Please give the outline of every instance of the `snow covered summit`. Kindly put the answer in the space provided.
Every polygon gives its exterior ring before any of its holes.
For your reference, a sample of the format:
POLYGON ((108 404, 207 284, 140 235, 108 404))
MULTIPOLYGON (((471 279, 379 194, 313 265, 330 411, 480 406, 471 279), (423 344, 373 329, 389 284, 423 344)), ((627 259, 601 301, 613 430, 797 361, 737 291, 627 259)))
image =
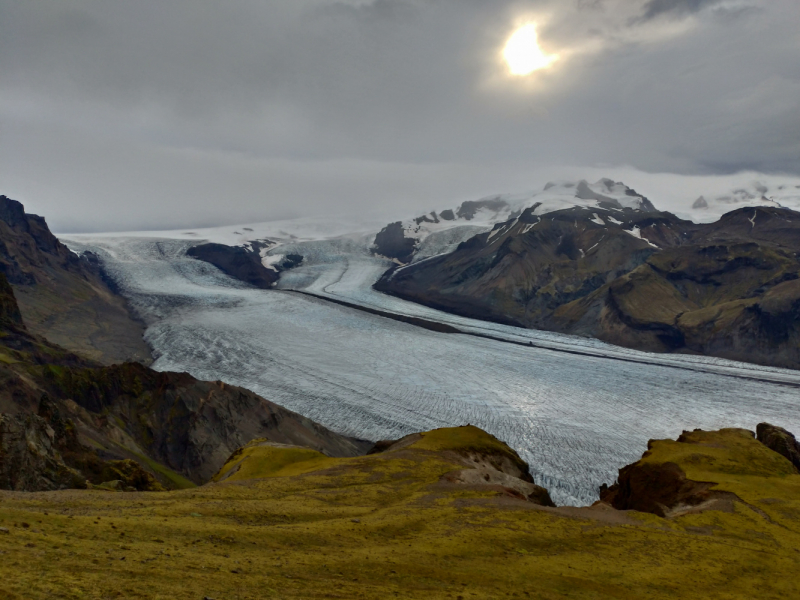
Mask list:
POLYGON ((548 183, 542 191, 522 194, 506 194, 488 197, 475 201, 466 201, 456 208, 445 210, 439 213, 433 212, 405 221, 399 221, 388 225, 376 236, 373 251, 377 254, 405 263, 452 251, 461 243, 479 233, 490 230, 496 225, 518 217, 527 209, 532 209, 532 214, 539 216, 556 211, 574 208, 621 210, 629 209, 644 212, 656 212, 656 208, 648 199, 623 183, 604 178, 591 185, 588 181, 548 183))

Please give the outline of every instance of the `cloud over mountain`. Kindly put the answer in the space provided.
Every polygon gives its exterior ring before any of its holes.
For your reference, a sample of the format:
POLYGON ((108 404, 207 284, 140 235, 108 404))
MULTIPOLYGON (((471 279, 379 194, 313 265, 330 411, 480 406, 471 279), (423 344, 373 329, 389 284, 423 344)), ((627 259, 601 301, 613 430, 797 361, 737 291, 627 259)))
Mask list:
POLYGON ((555 165, 630 165, 643 171, 718 174, 743 170, 800 173, 800 72, 795 24, 800 17, 796 0, 711 1, 707 0, 500 0, 490 3, 474 0, 299 0, 289 3, 191 1, 119 3, 79 0, 55 4, 0 0, 0 123, 0 174, 10 194, 23 198, 49 198, 50 204, 33 207, 52 216, 56 226, 69 229, 166 226, 279 216, 325 210, 365 210, 403 204, 414 210, 495 192, 540 186, 531 173, 555 165), (513 28, 527 21, 538 22, 541 46, 561 57, 555 67, 526 78, 510 78, 500 53, 513 28))

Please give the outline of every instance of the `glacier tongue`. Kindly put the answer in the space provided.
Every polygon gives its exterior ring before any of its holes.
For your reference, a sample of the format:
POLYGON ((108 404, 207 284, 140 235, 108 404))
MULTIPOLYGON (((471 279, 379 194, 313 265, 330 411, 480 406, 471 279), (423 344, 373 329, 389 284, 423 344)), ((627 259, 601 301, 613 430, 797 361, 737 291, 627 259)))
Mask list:
POLYGON ((303 265, 285 274, 277 291, 254 290, 185 255, 192 241, 171 239, 78 236, 64 239, 74 250, 94 249, 148 324, 146 339, 155 349, 157 369, 187 371, 199 378, 239 384, 340 432, 372 439, 394 438, 416 431, 468 423, 484 428, 517 449, 530 464, 537 483, 547 486, 557 504, 586 504, 596 500, 598 485, 613 482, 618 468, 639 458, 649 438, 676 437, 684 428, 754 427, 759 421, 771 421, 795 431, 800 430, 800 373, 697 357, 647 354, 609 346, 593 340, 519 329, 453 316, 374 292, 370 286, 391 263, 368 254, 369 236, 287 243, 275 252, 303 254, 303 265), (448 323, 471 335, 441 334, 288 291, 289 287, 389 311, 448 323))

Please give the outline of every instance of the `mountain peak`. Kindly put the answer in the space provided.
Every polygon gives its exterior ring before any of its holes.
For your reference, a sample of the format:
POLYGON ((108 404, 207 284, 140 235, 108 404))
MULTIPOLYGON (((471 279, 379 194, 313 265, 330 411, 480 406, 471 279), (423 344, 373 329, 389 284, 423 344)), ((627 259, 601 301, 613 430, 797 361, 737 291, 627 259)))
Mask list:
POLYGON ((454 250, 457 246, 477 233, 490 230, 498 224, 526 215, 528 218, 558 211, 579 208, 590 210, 633 211, 647 213, 658 212, 654 205, 645 197, 623 183, 603 178, 595 183, 590 183, 586 180, 554 182, 548 182, 540 192, 517 194, 503 194, 488 196, 478 200, 462 202, 457 208, 445 210, 439 213, 433 212, 404 222, 396 222, 388 225, 376 236, 373 251, 377 254, 405 263, 454 250))

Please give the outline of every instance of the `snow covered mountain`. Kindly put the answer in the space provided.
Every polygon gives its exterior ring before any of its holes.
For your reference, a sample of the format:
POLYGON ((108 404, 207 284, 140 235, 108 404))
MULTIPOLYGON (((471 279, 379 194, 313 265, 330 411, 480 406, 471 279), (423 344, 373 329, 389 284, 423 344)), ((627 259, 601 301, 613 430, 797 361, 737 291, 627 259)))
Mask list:
POLYGON ((491 196, 475 201, 464 202, 458 208, 445 210, 439 213, 432 212, 404 222, 400 221, 387 225, 376 235, 373 253, 404 263, 415 262, 436 255, 451 252, 461 244, 476 235, 490 230, 496 225, 519 217, 524 211, 537 216, 562 210, 574 208, 618 210, 630 209, 646 213, 656 212, 656 208, 648 199, 622 183, 605 178, 593 184, 586 181, 549 183, 540 192, 491 196))
POLYGON ((718 220, 723 214, 744 207, 758 207, 789 208, 793 210, 800 210, 800 186, 793 183, 768 183, 761 181, 754 181, 749 184, 724 191, 701 195, 694 201, 691 213, 694 221, 707 222, 718 220))

